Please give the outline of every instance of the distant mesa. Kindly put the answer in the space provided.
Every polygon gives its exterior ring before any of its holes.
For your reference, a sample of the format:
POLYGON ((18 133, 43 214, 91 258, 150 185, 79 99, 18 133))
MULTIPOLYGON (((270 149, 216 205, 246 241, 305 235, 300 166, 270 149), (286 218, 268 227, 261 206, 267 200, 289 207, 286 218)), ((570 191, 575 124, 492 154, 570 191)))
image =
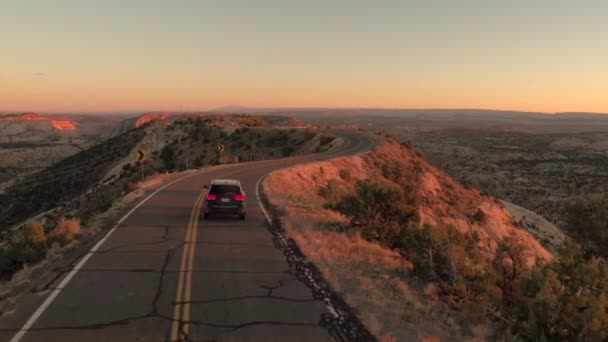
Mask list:
POLYGON ((67 118, 53 117, 53 118, 41 115, 37 113, 25 113, 21 114, 13 114, 2 116, 0 116, 0 121, 45 121, 51 123, 52 127, 58 130, 67 131, 71 131, 76 130, 77 122, 67 118))
POLYGON ((138 128, 147 123, 151 121, 156 121, 163 124, 166 124, 167 120, 170 116, 170 114, 168 113, 148 113, 141 115, 136 122, 135 125, 138 128))

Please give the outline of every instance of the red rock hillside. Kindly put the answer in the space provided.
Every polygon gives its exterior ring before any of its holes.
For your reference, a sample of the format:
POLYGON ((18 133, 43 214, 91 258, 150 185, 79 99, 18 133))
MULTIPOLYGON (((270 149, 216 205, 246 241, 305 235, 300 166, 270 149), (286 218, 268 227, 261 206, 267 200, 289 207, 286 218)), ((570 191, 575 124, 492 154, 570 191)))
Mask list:
POLYGON ((368 179, 400 186, 409 185, 418 192, 420 200, 419 210, 420 224, 427 223, 436 226, 452 225, 463 231, 476 231, 481 238, 479 244, 482 249, 489 253, 493 252, 497 246, 497 242, 511 235, 529 248, 530 254, 529 262, 533 263, 538 257, 547 260, 553 259, 552 255, 526 231, 516 225, 510 213, 499 201, 482 194, 478 190, 465 187, 455 181, 443 172, 429 164, 408 147, 400 145, 398 142, 389 140, 369 152, 359 156, 338 158, 328 161, 299 166, 275 172, 269 176, 274 190, 289 189, 290 195, 302 194, 314 201, 324 201, 316 192, 331 179, 338 179, 352 190, 357 179, 368 179), (346 172, 349 177, 343 177, 346 172))
POLYGON ((18 114, 12 115, 0 116, 0 121, 46 121, 50 123, 52 127, 58 130, 75 130, 78 123, 74 121, 67 118, 52 117, 48 117, 35 113, 26 113, 22 114, 18 114))
POLYGON ((138 128, 147 123, 151 121, 156 121, 162 123, 166 123, 167 119, 169 119, 170 115, 169 113, 148 113, 141 115, 136 122, 135 125, 138 128))

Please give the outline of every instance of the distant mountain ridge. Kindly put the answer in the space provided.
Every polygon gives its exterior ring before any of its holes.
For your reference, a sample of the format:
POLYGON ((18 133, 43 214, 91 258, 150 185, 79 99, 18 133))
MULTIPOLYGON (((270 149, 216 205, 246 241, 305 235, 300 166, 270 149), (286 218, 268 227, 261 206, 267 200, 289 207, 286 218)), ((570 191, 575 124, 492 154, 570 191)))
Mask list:
POLYGON ((358 113, 366 115, 404 115, 408 116, 418 114, 452 115, 457 114, 471 114, 476 115, 483 114, 499 116, 524 115, 539 116, 552 116, 556 115, 563 116, 587 116, 594 117, 598 115, 608 115, 608 113, 592 112, 550 112, 528 111, 488 109, 470 108, 420 108, 416 109, 406 108, 385 108, 363 107, 252 107, 233 105, 235 106, 225 106, 216 108, 206 111, 212 113, 235 113, 239 112, 260 113, 272 113, 290 111, 301 113, 310 112, 318 112, 338 114, 339 113, 358 113))

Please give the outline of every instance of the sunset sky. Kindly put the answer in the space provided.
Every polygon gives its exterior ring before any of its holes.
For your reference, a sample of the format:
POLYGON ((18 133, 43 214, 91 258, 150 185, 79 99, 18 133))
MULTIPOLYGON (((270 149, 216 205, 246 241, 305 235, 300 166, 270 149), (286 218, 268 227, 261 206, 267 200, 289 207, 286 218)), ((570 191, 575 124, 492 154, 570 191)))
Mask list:
POLYGON ((477 108, 545 111, 583 111, 608 112, 608 1, 405 1, 186 1, 121 1, 0 0, 0 110, 29 111, 121 111, 190 109, 201 110, 228 105, 263 107, 372 107, 395 108, 477 108))

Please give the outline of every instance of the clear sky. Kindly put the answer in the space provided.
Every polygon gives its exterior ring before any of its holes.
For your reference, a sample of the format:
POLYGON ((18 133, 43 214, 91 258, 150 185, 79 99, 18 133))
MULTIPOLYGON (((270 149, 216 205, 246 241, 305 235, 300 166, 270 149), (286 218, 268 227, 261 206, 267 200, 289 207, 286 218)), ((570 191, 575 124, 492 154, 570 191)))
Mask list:
POLYGON ((587 111, 608 112, 608 1, 511 0, 333 1, 258 1, 250 0, 236 1, 72 0, 0 0, 0 110, 65 111, 102 111, 204 109, 227 105, 271 107, 481 108, 544 111, 587 111))

